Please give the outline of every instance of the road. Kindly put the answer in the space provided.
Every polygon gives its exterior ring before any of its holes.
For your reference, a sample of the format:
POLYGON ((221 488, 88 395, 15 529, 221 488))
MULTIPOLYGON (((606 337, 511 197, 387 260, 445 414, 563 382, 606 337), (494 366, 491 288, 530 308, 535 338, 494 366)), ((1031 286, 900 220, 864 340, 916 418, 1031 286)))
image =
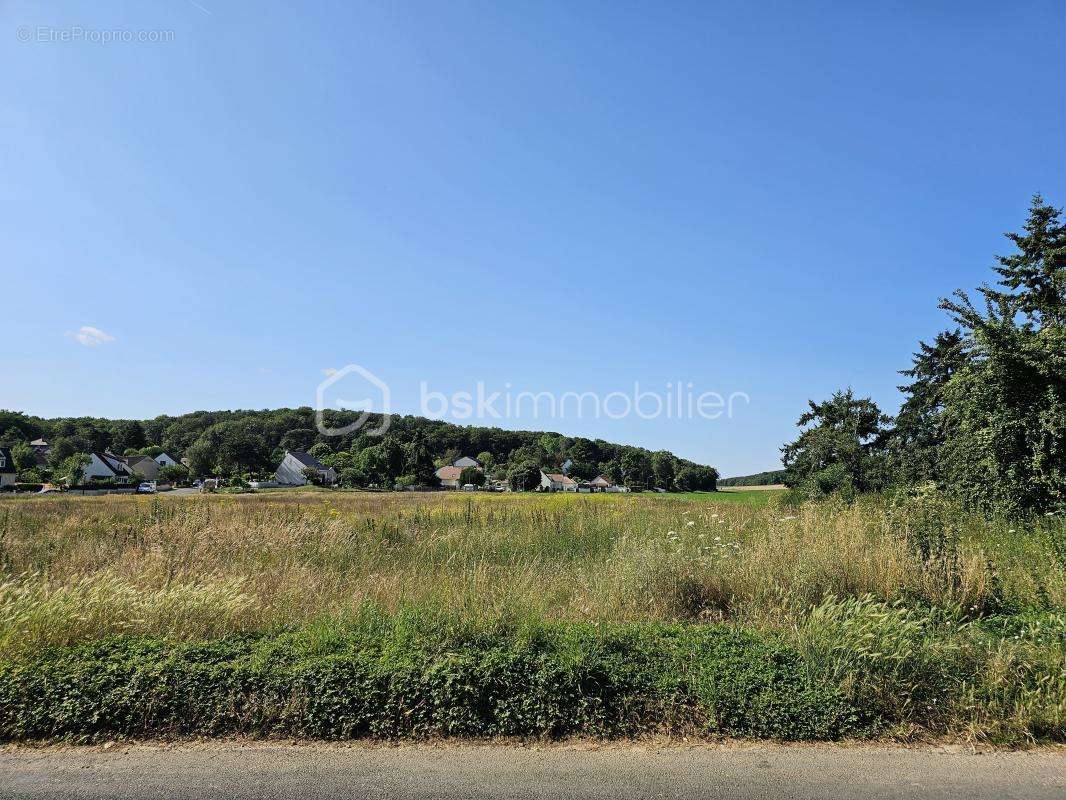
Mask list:
POLYGON ((788 746, 765 744, 698 745, 552 745, 533 747, 482 744, 408 745, 355 744, 345 745, 222 742, 178 745, 147 745, 82 748, 10 748, 0 752, 0 798, 153 798, 211 800, 218 798, 569 798, 789 798, 796 800, 835 798, 983 798, 1036 800, 1066 797, 1066 749, 974 754, 961 747, 912 749, 866 746, 788 746))

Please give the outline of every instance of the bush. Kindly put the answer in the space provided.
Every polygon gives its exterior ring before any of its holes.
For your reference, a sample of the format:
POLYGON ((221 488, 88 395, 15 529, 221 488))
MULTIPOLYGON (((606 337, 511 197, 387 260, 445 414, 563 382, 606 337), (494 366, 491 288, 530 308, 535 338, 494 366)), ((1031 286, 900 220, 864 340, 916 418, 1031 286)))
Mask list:
POLYGON ((345 629, 313 629, 272 637, 229 637, 209 643, 177 644, 154 638, 112 638, 69 648, 55 648, 0 662, 0 740, 29 740, 58 737, 83 740, 118 735, 285 735, 331 739, 359 737, 628 735, 677 726, 727 736, 752 735, 791 739, 834 738, 847 732, 853 715, 837 690, 809 675, 794 648, 741 629, 719 626, 699 629, 652 625, 599 627, 587 624, 497 624, 480 628, 410 615, 387 617, 369 614, 345 629))

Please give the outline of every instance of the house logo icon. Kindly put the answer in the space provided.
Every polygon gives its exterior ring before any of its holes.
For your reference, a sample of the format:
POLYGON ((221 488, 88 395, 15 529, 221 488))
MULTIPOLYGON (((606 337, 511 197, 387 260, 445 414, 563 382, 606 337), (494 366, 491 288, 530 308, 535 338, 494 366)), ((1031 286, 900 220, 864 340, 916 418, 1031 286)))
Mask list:
POLYGON ((391 422, 391 392, 389 386, 372 372, 357 364, 349 364, 340 370, 332 371, 318 387, 316 393, 315 420, 318 431, 324 436, 344 436, 362 428, 370 418, 376 399, 380 402, 382 419, 379 426, 366 432, 370 435, 381 436, 387 431, 391 422), (325 415, 326 410, 349 411, 360 411, 359 415, 354 421, 339 427, 328 426, 325 415), (369 386, 370 392, 358 400, 347 399, 338 395, 342 391, 346 394, 354 392, 367 393, 369 386))

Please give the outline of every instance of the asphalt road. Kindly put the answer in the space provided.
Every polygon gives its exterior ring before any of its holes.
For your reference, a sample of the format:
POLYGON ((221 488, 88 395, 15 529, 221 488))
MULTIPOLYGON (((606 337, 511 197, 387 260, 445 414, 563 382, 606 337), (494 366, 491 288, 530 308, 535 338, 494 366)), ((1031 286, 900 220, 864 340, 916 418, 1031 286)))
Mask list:
POLYGON ((998 800, 1066 798, 1066 749, 974 754, 964 748, 923 748, 745 745, 557 745, 538 747, 495 745, 339 745, 229 742, 171 746, 149 745, 58 749, 9 748, 0 752, 0 798, 166 798, 170 800, 232 798, 650 798, 782 798, 797 800, 836 798, 994 798, 998 800))

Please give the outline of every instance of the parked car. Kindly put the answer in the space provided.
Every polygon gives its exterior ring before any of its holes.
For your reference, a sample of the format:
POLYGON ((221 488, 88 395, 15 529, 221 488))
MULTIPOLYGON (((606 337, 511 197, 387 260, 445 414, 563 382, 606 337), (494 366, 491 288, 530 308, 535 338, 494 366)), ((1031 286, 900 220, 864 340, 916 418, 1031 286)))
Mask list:
POLYGON ((157 492, 156 486, 152 483, 148 482, 144 482, 139 484, 135 492, 138 493, 153 494, 157 492))

